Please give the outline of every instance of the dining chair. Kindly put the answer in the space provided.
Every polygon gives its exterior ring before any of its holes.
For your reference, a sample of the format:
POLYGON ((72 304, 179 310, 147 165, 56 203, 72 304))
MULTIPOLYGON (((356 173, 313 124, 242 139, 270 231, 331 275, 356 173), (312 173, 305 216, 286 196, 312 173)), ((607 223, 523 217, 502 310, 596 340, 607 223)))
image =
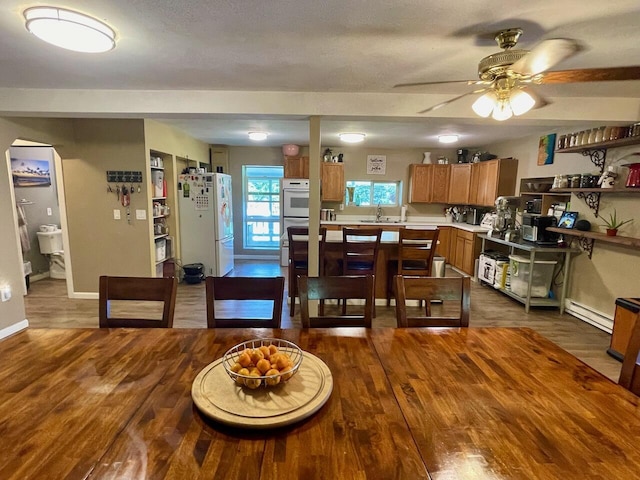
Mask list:
MULTIPOLYGON (((298 295, 297 277, 301 275, 308 275, 308 227, 288 227, 287 232, 289 247, 288 272, 288 284, 290 303, 290 316, 295 316, 295 300, 298 295)), ((319 276, 324 276, 324 254, 326 239, 326 227, 320 227, 319 232, 319 276)))
POLYGON ((640 396, 640 367, 639 363, 640 345, 640 321, 636 320, 635 324, 631 333, 625 352, 618 383, 622 386, 636 395, 640 396))
POLYGON ((470 292, 471 288, 470 277, 466 276, 460 277, 428 277, 395 275, 396 287, 396 315, 398 327, 468 327, 469 323, 470 301, 470 292), (442 304, 439 308, 441 315, 408 316, 406 300, 424 300, 428 303, 433 300, 441 300, 442 304), (449 301, 454 301, 456 304, 454 310, 455 315, 443 315, 451 313, 452 305, 449 301))
MULTIPOLYGON (((389 267, 387 291, 387 306, 390 305, 391 296, 394 295, 394 279, 395 275, 399 275, 424 276, 428 277, 432 276, 433 262, 436 247, 439 235, 439 229, 413 229, 401 228, 399 234, 397 256, 397 261, 390 261, 388 267, 389 267)), ((430 303, 426 301, 426 315, 429 315, 430 303)))
POLYGON ((177 287, 177 279, 173 277, 156 278, 150 277, 134 277, 100 276, 99 281, 99 324, 100 328, 130 327, 135 328, 172 328, 175 308, 177 287), (126 301, 126 308, 123 303, 123 311, 128 312, 126 316, 112 316, 112 305, 114 301, 126 301), (149 308, 151 302, 162 303, 162 315, 160 319, 147 318, 153 309, 149 308), (134 316, 130 316, 132 312, 136 312, 134 316), (144 306, 139 303, 133 302, 144 302, 144 306))
POLYGON ((374 297, 374 275, 363 275, 361 276, 336 276, 314 277, 302 276, 298 277, 299 292, 301 304, 301 320, 303 328, 318 327, 343 327, 358 326, 371 328, 372 324, 374 297), (324 315, 320 309, 318 317, 309 317, 309 300, 323 301, 332 299, 357 299, 364 300, 363 313, 358 315, 324 315))
POLYGON ((281 277, 218 277, 208 276, 205 281, 207 316, 207 328, 280 328, 281 323, 285 278, 281 277), (272 301, 270 317, 252 317, 238 316, 239 312, 249 312, 253 314, 263 310, 268 301, 272 301), (241 305, 233 304, 233 307, 225 308, 220 307, 217 316, 215 305, 216 301, 259 301, 259 303, 245 303, 241 305), (226 311, 234 312, 234 316, 226 316, 226 311), (221 311, 225 315, 220 315, 221 311))
MULTIPOLYGON (((375 306, 375 277, 377 265, 378 255, 382 232, 381 228, 350 228, 346 227, 342 229, 343 237, 343 255, 341 263, 342 276, 359 275, 374 275, 374 290, 373 317, 376 317, 375 306)), ((343 300, 342 314, 345 315, 346 311, 347 302, 343 300)))

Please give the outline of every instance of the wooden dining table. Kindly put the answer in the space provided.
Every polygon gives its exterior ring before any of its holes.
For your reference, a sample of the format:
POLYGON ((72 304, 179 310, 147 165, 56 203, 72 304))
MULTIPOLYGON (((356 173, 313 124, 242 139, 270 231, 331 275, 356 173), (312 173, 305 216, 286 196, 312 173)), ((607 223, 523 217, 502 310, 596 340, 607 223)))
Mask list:
POLYGON ((528 328, 476 328, 452 329, 337 328, 300 330, 233 329, 28 329, 0 341, 0 479, 389 479, 640 479, 640 399, 528 328), (250 338, 277 337, 292 341, 327 364, 333 378, 333 392, 320 410, 298 423, 274 429, 254 430, 224 426, 203 415, 192 401, 191 388, 197 374, 236 344, 250 338))

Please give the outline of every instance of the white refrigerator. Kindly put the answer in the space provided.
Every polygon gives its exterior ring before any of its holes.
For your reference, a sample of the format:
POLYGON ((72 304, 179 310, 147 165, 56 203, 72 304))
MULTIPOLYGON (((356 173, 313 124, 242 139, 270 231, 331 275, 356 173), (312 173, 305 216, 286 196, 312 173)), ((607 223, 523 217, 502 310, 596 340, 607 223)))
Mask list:
POLYGON ((234 261, 232 199, 232 189, 231 176, 218 173, 207 173, 203 174, 188 174, 180 175, 178 179, 178 200, 180 231, 181 258, 184 265, 192 263, 202 263, 204 267, 203 273, 208 276, 224 276, 234 268, 234 261))

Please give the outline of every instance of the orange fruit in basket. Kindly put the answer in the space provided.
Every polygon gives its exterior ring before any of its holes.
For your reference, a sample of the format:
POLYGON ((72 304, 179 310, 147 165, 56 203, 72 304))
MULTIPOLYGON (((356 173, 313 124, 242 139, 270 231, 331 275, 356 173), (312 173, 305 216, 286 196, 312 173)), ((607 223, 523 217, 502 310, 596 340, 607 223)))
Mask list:
POLYGON ((280 381, 280 372, 276 369, 270 369, 264 374, 269 378, 266 378, 266 382, 268 386, 273 386, 277 385, 280 381))
POLYGON ((259 351, 263 353, 264 358, 268 360, 270 357, 270 352, 269 347, 265 346, 261 346, 260 348, 259 346, 259 351))
POLYGON ((251 363, 251 358, 248 352, 244 351, 239 357, 238 360, 238 364, 239 362, 242 367, 248 367, 251 363))
POLYGON ((251 350, 250 355, 251 362, 255 365, 257 365, 258 361, 262 359, 264 359, 264 354, 259 350, 251 350))
POLYGON ((243 368, 241 364, 237 362, 231 367, 231 369, 230 370, 235 373, 237 373, 243 368))
POLYGON ((271 369, 271 365, 268 359, 262 359, 258 361, 256 366, 257 368, 261 373, 263 375, 268 371, 271 369))
POLYGON ((289 365, 290 361, 289 357, 286 355, 280 354, 277 358, 277 359, 275 363, 277 367, 277 369, 281 371, 282 370, 284 369, 289 365))
POLYGON ((245 379, 245 384, 248 388, 253 389, 260 387, 262 380, 259 374, 255 374, 255 372, 251 372, 250 371, 249 376, 255 378, 249 378, 245 379))
POLYGON ((272 355, 278 352, 278 349, 276 345, 269 345, 268 347, 270 354, 271 355, 272 355))
POLYGON ((242 368, 241 370, 237 372, 239 376, 238 375, 235 379, 236 383, 240 385, 244 385, 245 383, 244 378, 239 375, 249 376, 249 370, 245 368, 242 368))

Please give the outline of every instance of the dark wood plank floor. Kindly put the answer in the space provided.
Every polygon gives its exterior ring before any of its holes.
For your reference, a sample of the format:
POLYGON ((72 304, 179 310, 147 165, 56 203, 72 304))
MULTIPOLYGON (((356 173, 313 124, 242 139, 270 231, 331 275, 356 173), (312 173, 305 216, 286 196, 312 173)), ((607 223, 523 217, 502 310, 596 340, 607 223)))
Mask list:
MULTIPOLYGON (((617 382, 621 364, 606 354, 610 339, 610 335, 567 314, 560 315, 556 309, 532 309, 529 314, 525 314, 523 305, 488 287, 484 287, 472 282, 472 293, 470 327, 502 326, 507 327, 530 327, 611 379, 617 382)), ((62 280, 47 279, 32 283, 28 294, 25 298, 27 318, 31 327, 40 328, 98 327, 98 300, 76 300, 66 298, 66 283, 62 280)), ((174 328, 206 328, 205 288, 202 282, 196 285, 180 284, 178 288, 174 328)), ((233 276, 286 276, 286 269, 279 266, 278 261, 236 261, 233 276)), ((374 327, 395 326, 395 308, 378 305, 376 318, 373 323, 374 327)), ((283 309, 282 328, 300 327, 299 308, 293 318, 289 317, 286 303, 283 309)), ((447 275, 457 275, 447 268, 447 275)))

